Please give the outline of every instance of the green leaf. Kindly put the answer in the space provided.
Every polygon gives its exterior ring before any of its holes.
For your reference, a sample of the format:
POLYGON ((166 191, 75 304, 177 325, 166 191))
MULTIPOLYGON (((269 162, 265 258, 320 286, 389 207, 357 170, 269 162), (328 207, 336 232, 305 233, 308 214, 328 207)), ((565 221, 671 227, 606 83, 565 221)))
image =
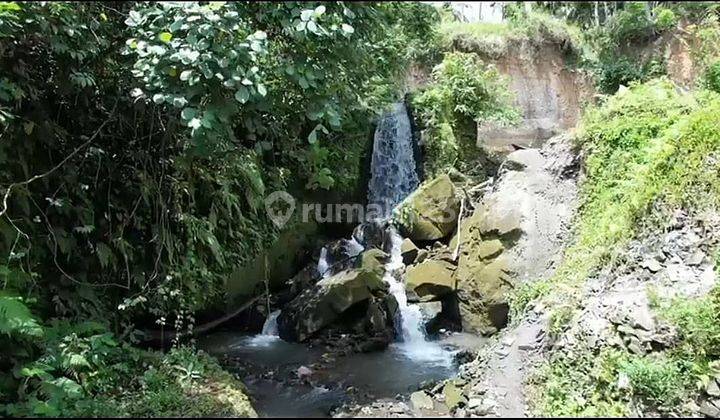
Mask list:
POLYGON ((99 241, 96 245, 96 252, 101 265, 104 268, 108 266, 113 256, 112 250, 105 244, 99 241))
POLYGON ((266 96, 267 92, 267 91, 266 87, 262 84, 258 84, 257 89, 258 93, 262 96, 266 96))
POLYGON ((161 104, 164 102, 165 98, 166 97, 162 94, 158 94, 160 93, 153 95, 153 102, 156 104, 161 104))
POLYGON ((247 88, 243 86, 240 86, 236 92, 234 96, 237 101, 244 104, 248 101, 249 97, 249 92, 247 88))
POLYGON ((170 32, 161 32, 158 37, 159 37, 160 41, 167 43, 169 43, 171 40, 173 36, 170 32))
POLYGON ((313 12, 316 17, 318 17, 325 13, 326 9, 327 8, 323 5, 320 5, 315 8, 314 12, 313 12))
POLYGON ((180 80, 183 81, 188 81, 192 74, 192 70, 184 70, 180 75, 180 80))
POLYGON ((310 20, 314 12, 313 10, 306 9, 301 12, 301 20, 304 22, 306 22, 310 20))
POLYGON ((32 315, 29 308, 23 303, 19 297, 12 297, 5 295, 0 295, 0 333, 11 335, 23 335, 35 337, 41 337, 44 332, 42 327, 32 315))
POLYGON ((342 25, 342 29, 346 34, 350 34, 354 33, 354 29, 351 25, 343 23, 342 25))
POLYGON ((198 118, 193 118, 188 122, 188 126, 194 129, 198 129, 202 125, 202 121, 198 118))
POLYGON ((197 112, 196 108, 188 107, 182 110, 181 114, 181 118, 186 121, 188 121, 192 119, 196 116, 197 112))
POLYGON ((308 138, 308 142, 311 144, 315 144, 317 141, 317 130, 313 130, 309 135, 308 138))

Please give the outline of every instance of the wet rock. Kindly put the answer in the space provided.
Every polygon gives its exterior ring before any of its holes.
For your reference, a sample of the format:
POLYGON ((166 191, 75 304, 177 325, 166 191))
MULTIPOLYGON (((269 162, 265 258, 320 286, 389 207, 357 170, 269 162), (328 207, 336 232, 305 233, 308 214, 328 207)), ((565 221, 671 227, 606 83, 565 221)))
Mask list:
POLYGON ((410 399, 412 406, 415 410, 429 410, 433 409, 434 405, 433 400, 430 395, 429 395, 424 391, 418 391, 411 394, 410 399))
POLYGON ((427 260, 419 264, 408 268, 405 279, 407 288, 413 291, 421 298, 428 296, 440 297, 450 293, 455 290, 454 266, 448 262, 433 260, 427 260))
POLYGON ((395 219, 403 234, 415 242, 437 240, 447 237, 455 228, 460 206, 460 201, 456 196, 454 185, 447 175, 442 175, 424 184, 404 200, 395 211, 395 219))
POLYGON ((387 222, 379 220, 375 220, 362 223, 355 228, 352 235, 356 242, 358 243, 366 249, 375 248, 384 249, 384 244, 387 238, 387 222))
POLYGON ((409 238, 405 238, 401 245, 401 254, 403 261, 404 265, 409 265, 413 263, 416 259, 420 250, 409 238))
POLYGON ((382 280, 382 273, 376 270, 364 269, 352 269, 343 271, 328 278, 323 279, 291 301, 283 310, 278 319, 278 326, 280 337, 288 341, 305 341, 320 330, 336 321, 340 315, 358 303, 370 300, 376 297, 383 298, 387 295, 387 286, 382 280))
POLYGON ((339 272, 356 266, 357 260, 357 256, 363 252, 363 247, 354 239, 349 240, 344 238, 329 243, 325 246, 326 258, 329 274, 334 274, 339 272))

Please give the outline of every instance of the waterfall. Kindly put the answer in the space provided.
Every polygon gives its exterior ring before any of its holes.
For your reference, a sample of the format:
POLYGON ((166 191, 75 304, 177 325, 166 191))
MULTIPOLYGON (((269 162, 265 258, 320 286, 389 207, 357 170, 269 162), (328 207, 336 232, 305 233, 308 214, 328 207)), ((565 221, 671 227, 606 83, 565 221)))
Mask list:
POLYGON ((374 136, 374 142, 371 166, 371 177, 368 189, 368 203, 373 206, 378 206, 383 217, 389 217, 393 208, 418 187, 419 182, 414 158, 412 136, 410 121, 405 105, 401 102, 393 105, 392 111, 388 113, 379 121, 374 136))
MULTIPOLYGON (((403 103, 395 103, 391 112, 385 115, 378 124, 375 134, 368 194, 368 204, 379 206, 383 218, 389 218, 393 209, 419 186, 419 181, 416 170, 410 121, 406 108, 403 103)), ((391 225, 387 230, 390 244, 390 260, 385 267, 384 281, 389 285, 389 290, 398 303, 399 322, 396 322, 397 334, 401 341, 397 344, 410 359, 446 364, 450 362, 448 354, 436 343, 426 340, 423 316, 418 305, 408 304, 405 284, 402 277, 403 263, 401 253, 402 238, 391 225)))
POLYGON ((402 239, 397 233, 393 227, 389 228, 390 242, 390 262, 385 266, 386 271, 383 279, 389 286, 389 291, 395 298, 398 304, 398 308, 400 315, 400 324, 397 328, 398 335, 402 338, 403 343, 410 345, 415 345, 426 342, 423 324, 423 317, 418 306, 408 304, 405 284, 399 275, 404 265, 402 261, 401 250, 401 245, 402 239))
POLYGON ((261 334, 268 336, 278 336, 278 324, 277 319, 281 311, 277 310, 269 314, 263 326, 261 334))
POLYGON ((261 334, 256 335, 250 338, 248 345, 255 347, 266 347, 279 340, 278 323, 277 319, 281 312, 279 309, 270 313, 267 317, 264 323, 261 334))
POLYGON ((320 275, 324 278, 328 277, 330 275, 329 270, 328 256, 327 247, 322 247, 321 251, 317 266, 317 270, 320 275))

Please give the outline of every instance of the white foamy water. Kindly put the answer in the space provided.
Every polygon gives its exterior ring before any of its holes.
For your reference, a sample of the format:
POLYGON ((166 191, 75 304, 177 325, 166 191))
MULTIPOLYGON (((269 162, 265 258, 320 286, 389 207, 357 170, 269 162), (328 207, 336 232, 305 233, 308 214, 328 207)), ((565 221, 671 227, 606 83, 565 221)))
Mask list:
POLYGON ((330 275, 329 270, 329 265, 327 259, 328 255, 326 247, 322 247, 321 251, 317 266, 317 270, 324 279, 330 275))
POLYGON ((248 344, 257 347, 263 347, 268 346, 277 341, 280 340, 278 329, 278 323, 277 319, 280 314, 281 310, 276 310, 269 314, 265 322, 261 333, 250 338, 248 344))
POLYGON ((400 319, 398 333, 402 341, 395 344, 409 359, 433 362, 443 365, 451 364, 451 354, 442 348, 438 343, 427 340, 424 326, 425 320, 418 305, 408 304, 405 284, 397 274, 404 267, 401 254, 401 247, 402 239, 392 227, 388 230, 390 237, 390 261, 386 266, 386 271, 383 279, 389 286, 389 291, 397 300, 400 319))

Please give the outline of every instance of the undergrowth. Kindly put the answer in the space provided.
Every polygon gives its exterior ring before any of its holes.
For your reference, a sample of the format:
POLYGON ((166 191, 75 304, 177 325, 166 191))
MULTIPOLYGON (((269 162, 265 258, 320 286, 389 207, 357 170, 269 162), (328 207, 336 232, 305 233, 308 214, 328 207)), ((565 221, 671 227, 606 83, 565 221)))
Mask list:
POLYGON ((502 77, 495 67, 487 64, 475 53, 452 52, 445 55, 443 61, 433 69, 431 82, 424 90, 413 98, 413 106, 425 132, 423 137, 425 173, 431 176, 444 172, 451 168, 455 168, 469 174, 480 152, 476 145, 476 123, 484 121, 496 121, 502 123, 514 122, 519 116, 517 110, 511 105, 512 97, 508 89, 506 80, 502 77))
POLYGON ((495 58, 503 56, 509 53, 517 54, 522 52, 518 45, 524 45, 537 48, 547 45, 555 45, 569 55, 579 57, 587 52, 583 37, 579 28, 563 20, 546 13, 538 11, 525 12, 521 11, 504 23, 469 22, 445 21, 440 26, 439 31, 443 38, 446 48, 454 48, 462 51, 475 52, 484 56, 495 58))
MULTIPOLYGON (((720 173, 717 168, 720 144, 720 96, 712 92, 682 93, 667 79, 658 79, 642 84, 634 84, 586 113, 577 138, 586 155, 586 178, 581 187, 581 205, 576 221, 576 240, 566 251, 563 263, 550 279, 522 287, 512 301, 513 313, 517 320, 529 303, 540 298, 550 307, 559 307, 553 315, 554 335, 559 335, 572 314, 571 308, 580 308, 584 282, 597 270, 609 262, 637 232, 641 222, 647 223, 653 202, 661 202, 670 207, 680 207, 694 211, 720 208, 720 173)), ((540 413, 552 415, 621 415, 629 413, 638 403, 666 413, 688 395, 689 385, 707 374, 711 362, 717 355, 720 332, 720 309, 717 292, 703 300, 671 303, 663 314, 681 331, 681 344, 663 354, 639 357, 620 350, 618 354, 593 354, 588 350, 576 349, 571 352, 560 352, 541 373, 540 392, 535 408, 540 413), (603 381, 596 379, 599 362, 614 381, 603 381), (628 389, 617 386, 621 375, 629 379, 628 389)))

